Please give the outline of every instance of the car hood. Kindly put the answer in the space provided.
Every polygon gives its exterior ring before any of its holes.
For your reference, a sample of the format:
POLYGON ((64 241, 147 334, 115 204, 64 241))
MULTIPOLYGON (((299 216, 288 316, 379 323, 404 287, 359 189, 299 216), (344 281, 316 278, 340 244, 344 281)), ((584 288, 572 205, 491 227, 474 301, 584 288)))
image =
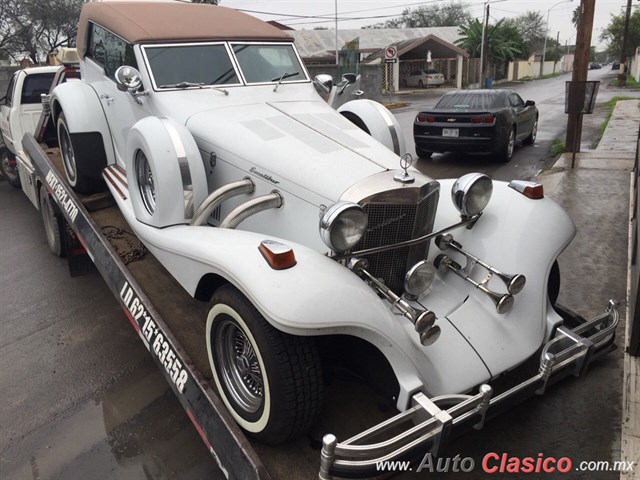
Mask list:
POLYGON ((215 153, 218 159, 240 167, 239 178, 246 174, 271 182, 286 190, 295 186, 314 193, 307 198, 311 202, 336 201, 347 188, 364 178, 386 170, 399 168, 399 157, 324 103, 320 101, 295 101, 289 102, 260 103, 212 109, 192 115, 185 123, 202 151, 215 153))

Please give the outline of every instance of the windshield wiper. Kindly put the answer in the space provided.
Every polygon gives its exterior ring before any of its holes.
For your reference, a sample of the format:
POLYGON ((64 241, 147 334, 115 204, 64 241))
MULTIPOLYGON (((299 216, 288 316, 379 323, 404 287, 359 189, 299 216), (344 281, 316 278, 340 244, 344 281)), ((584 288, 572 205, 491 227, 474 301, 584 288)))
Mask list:
POLYGON ((201 89, 213 89, 220 92, 226 94, 224 95, 229 95, 229 91, 223 88, 205 84, 201 82, 200 83, 183 81, 175 84, 167 84, 161 85, 157 88, 178 88, 182 89, 195 87, 201 89))
POLYGON ((295 72, 289 73, 285 72, 279 77, 274 78, 271 80, 272 82, 277 80, 278 82, 274 87, 273 91, 276 93, 277 89, 284 79, 299 75, 299 72, 295 72))

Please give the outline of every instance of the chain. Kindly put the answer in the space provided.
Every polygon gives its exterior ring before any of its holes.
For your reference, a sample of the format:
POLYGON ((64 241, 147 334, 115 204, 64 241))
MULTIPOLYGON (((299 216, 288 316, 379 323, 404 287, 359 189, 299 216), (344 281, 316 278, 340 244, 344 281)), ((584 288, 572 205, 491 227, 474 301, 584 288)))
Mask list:
POLYGON ((125 265, 127 265, 143 258, 147 254, 147 249, 137 237, 131 232, 112 226, 102 226, 102 231, 105 236, 125 265))

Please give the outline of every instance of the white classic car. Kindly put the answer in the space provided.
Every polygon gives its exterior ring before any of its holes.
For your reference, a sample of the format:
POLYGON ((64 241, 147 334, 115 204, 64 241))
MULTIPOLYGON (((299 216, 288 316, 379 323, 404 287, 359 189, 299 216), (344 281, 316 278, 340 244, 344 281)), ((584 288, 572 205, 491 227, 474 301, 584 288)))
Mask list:
MULTIPOLYGON (((533 182, 495 183, 485 174, 468 174, 458 179, 436 181, 413 169, 394 115, 377 103, 357 98, 334 110, 318 94, 289 36, 257 19, 224 7, 176 2, 96 2, 83 6, 78 35, 82 80, 55 87, 50 99, 67 180, 77 192, 93 193, 106 184, 131 228, 183 288, 196 298, 211 303, 206 321, 206 343, 215 388, 234 419, 251 435, 264 442, 284 442, 308 428, 320 412, 323 387, 320 339, 332 338, 356 352, 369 355, 376 371, 365 372, 402 412, 410 410, 415 399, 453 394, 447 401, 463 401, 464 395, 546 349, 541 377, 545 382, 556 363, 548 351, 567 330, 554 305, 560 283, 556 259, 576 233, 569 216, 533 182)), ((617 313, 613 307, 595 320, 610 343, 617 313)), ((323 75, 316 83, 331 92, 331 79, 323 75)), ((491 390, 486 386, 479 395, 485 402, 491 390)), ((414 442, 413 430, 403 441, 414 442)))

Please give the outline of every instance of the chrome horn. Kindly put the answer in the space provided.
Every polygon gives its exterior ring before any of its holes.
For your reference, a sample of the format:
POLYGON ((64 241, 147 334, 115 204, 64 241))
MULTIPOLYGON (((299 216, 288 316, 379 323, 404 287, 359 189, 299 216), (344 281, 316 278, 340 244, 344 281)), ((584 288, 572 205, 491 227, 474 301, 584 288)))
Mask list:
POLYGON ((353 257, 348 262, 348 268, 358 275, 364 280, 377 292, 389 301, 395 309, 397 309, 401 315, 413 323, 415 330, 418 334, 422 345, 427 346, 431 345, 437 341, 441 333, 441 328, 435 324, 437 318, 434 312, 427 310, 417 310, 396 294, 379 280, 366 270, 368 263, 366 259, 353 257))
POLYGON ((507 313, 513 307, 514 299, 510 293, 500 294, 489 289, 484 285, 491 277, 489 276, 481 282, 477 282, 471 278, 461 265, 456 262, 450 257, 443 254, 439 254, 434 261, 435 266, 440 272, 444 273, 447 270, 451 270, 466 281, 472 284, 479 290, 486 294, 494 303, 499 314, 507 313))
POLYGON ((505 284, 510 295, 517 295, 524 287, 526 283, 526 277, 521 274, 516 274, 512 275, 506 274, 487 264, 473 255, 463 250, 461 245, 453 239, 453 235, 448 234, 436 236, 435 242, 438 248, 443 251, 450 248, 464 255, 467 259, 467 265, 464 269, 468 276, 472 267, 476 264, 480 265, 494 275, 500 278, 505 284))

